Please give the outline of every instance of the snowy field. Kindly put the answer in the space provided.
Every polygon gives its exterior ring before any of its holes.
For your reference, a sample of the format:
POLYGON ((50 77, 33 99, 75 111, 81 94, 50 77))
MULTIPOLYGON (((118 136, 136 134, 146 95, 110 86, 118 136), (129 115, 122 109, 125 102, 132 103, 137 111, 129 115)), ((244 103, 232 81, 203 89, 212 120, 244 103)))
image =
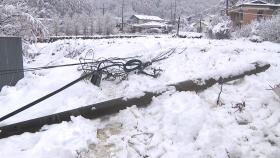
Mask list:
MULTIPOLYGON (((122 111, 117 115, 94 120, 88 120, 81 117, 72 118, 72 122, 64 122, 58 125, 44 126, 43 131, 34 134, 26 133, 19 136, 14 136, 0 140, 0 158, 92 158, 97 157, 144 158, 148 157, 157 158, 280 158, 280 98, 269 89, 269 85, 273 86, 280 83, 280 45, 268 42, 256 43, 241 39, 235 40, 181 39, 176 39, 168 37, 157 38, 153 37, 143 37, 132 39, 82 40, 65 40, 47 44, 33 44, 28 51, 33 57, 25 58, 24 67, 31 67, 74 63, 79 62, 79 57, 84 57, 89 50, 93 50, 95 59, 102 57, 127 57, 141 55, 142 61, 147 61, 161 52, 176 48, 176 53, 168 59, 152 65, 163 70, 160 77, 156 79, 143 75, 131 74, 128 79, 120 83, 115 82, 103 81, 100 87, 94 86, 88 82, 83 81, 55 96, 1 123, 1 126, 51 114, 120 97, 132 97, 141 95, 145 91, 159 90, 169 84, 192 79, 224 76, 244 70, 252 63, 257 61, 271 63, 271 68, 265 72, 223 85, 223 91, 221 95, 222 106, 215 105, 221 88, 218 84, 200 93, 190 92, 179 92, 169 91, 160 96, 154 98, 152 103, 145 109, 134 107, 122 111), (241 112, 234 108, 235 104, 244 102, 246 103, 241 112)), ((61 87, 79 77, 82 73, 75 67, 67 67, 40 71, 33 73, 25 73, 25 78, 19 81, 15 87, 4 87, 0 93, 0 117, 20 107, 61 87)))

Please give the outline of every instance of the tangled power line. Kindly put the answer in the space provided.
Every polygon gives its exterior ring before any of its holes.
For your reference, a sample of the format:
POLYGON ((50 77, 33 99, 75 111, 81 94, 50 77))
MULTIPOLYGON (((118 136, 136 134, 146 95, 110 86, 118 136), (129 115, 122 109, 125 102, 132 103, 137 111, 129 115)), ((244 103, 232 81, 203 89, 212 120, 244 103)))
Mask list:
POLYGON ((145 69, 155 63, 164 60, 168 58, 176 52, 176 48, 173 48, 165 52, 160 53, 149 61, 145 62, 141 61, 138 56, 134 57, 122 58, 112 57, 114 58, 100 59, 95 60, 93 59, 85 58, 80 60, 80 63, 77 63, 61 65, 49 66, 33 68, 21 69, 16 69, 4 70, 0 71, 0 76, 9 74, 26 72, 31 71, 36 71, 40 70, 57 68, 61 67, 74 66, 80 65, 81 67, 80 69, 84 71, 83 75, 77 79, 58 89, 20 108, 0 118, 0 122, 1 122, 29 108, 49 98, 70 87, 82 80, 91 77, 91 81, 94 85, 99 86, 101 80, 113 80, 120 79, 122 80, 127 79, 129 73, 133 72, 146 75, 153 77, 158 77, 160 72, 163 70, 153 68, 154 72, 151 74, 146 72, 145 69))
POLYGON ((109 58, 106 59, 102 58, 96 60, 87 58, 80 59, 81 65, 80 69, 84 71, 84 74, 91 73, 93 74, 91 81, 94 85, 99 85, 100 81, 103 80, 111 81, 118 80, 123 80, 127 79, 129 73, 134 72, 140 74, 142 74, 156 78, 162 70, 161 69, 151 68, 153 72, 151 73, 146 72, 147 67, 151 66, 154 63, 168 58, 173 54, 174 54, 176 50, 177 49, 173 48, 165 52, 163 52, 159 54, 155 57, 150 60, 151 61, 144 62, 139 59, 138 60, 139 56, 123 58, 119 58, 115 57, 109 58))

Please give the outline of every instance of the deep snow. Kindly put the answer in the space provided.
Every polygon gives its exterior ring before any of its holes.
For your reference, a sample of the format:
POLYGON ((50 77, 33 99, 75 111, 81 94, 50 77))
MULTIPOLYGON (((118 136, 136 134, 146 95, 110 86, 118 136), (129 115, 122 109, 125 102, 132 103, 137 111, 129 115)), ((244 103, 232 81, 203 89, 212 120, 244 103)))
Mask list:
MULTIPOLYGON (((84 57, 87 51, 93 49, 95 58, 106 57, 126 57, 140 55, 142 60, 148 60, 161 52, 173 48, 177 48, 177 54, 164 61, 153 65, 164 70, 159 78, 154 79, 147 76, 131 74, 128 80, 120 83, 103 81, 100 88, 94 86, 87 82, 83 81, 55 96, 1 123, 3 125, 39 117, 119 97, 131 97, 141 95, 143 91, 149 91, 161 89, 168 84, 186 80, 213 76, 217 77, 240 72, 256 61, 267 62, 273 66, 266 72, 223 85, 223 90, 221 97, 222 105, 217 107, 216 102, 220 89, 220 85, 216 85, 200 93, 188 92, 178 92, 170 91, 154 99, 150 106, 145 109, 140 109, 136 107, 129 108, 113 116, 92 120, 88 120, 81 117, 73 118, 71 122, 65 122, 57 125, 45 126, 42 131, 34 134, 27 133, 0 140, 0 158, 19 157, 55 157, 59 158, 80 157, 199 157, 239 158, 260 157, 276 158, 280 157, 280 99, 273 91, 269 90, 269 85, 275 85, 280 83, 280 45, 268 42, 256 43, 241 39, 233 40, 183 39, 179 39, 162 36, 161 38, 145 37, 130 39, 86 40, 67 40, 59 41, 49 44, 37 44, 31 45, 28 51, 30 58, 25 58, 24 67, 32 67, 71 63, 77 63, 80 57, 84 57), (239 112, 234 106, 244 101, 246 105, 243 111, 239 112)), ((81 72, 77 71, 78 66, 40 71, 33 73, 25 73, 25 77, 14 87, 4 87, 0 93, 0 117, 64 85, 80 76, 81 72)))

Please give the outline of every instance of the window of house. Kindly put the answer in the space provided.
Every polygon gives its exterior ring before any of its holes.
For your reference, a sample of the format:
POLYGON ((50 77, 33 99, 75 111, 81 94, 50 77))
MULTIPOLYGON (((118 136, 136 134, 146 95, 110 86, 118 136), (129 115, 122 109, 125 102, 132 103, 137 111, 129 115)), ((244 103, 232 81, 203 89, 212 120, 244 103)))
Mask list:
POLYGON ((238 14, 238 20, 243 20, 243 11, 241 9, 238 14))
POLYGON ((260 21, 263 17, 263 11, 259 10, 257 13, 257 20, 260 21))

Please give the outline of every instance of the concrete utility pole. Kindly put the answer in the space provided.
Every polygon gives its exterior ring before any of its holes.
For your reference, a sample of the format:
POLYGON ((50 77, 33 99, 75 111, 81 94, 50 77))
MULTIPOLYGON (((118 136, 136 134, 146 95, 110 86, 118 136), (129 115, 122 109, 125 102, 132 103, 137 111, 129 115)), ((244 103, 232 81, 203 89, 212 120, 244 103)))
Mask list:
POLYGON ((176 13, 177 15, 177 0, 175 0, 174 6, 175 4, 174 9, 174 20, 176 20, 176 15, 177 17, 176 13))
POLYGON ((199 29, 199 33, 203 32, 202 31, 202 21, 200 17, 199 29))
POLYGON ((171 1, 171 18, 170 16, 172 22, 173 20, 173 3, 171 1))
POLYGON ((122 0, 122 10, 121 8, 122 20, 121 18, 122 21, 121 26, 121 30, 123 33, 124 29, 124 0, 122 0))
POLYGON ((103 2, 102 8, 99 8, 102 10, 102 14, 104 17, 105 13, 105 8, 106 10, 105 5, 103 2))
POLYGON ((177 35, 178 36, 179 36, 180 26, 180 17, 179 15, 178 22, 177 35))
POLYGON ((229 2, 229 0, 226 0, 226 15, 228 15, 229 2))

